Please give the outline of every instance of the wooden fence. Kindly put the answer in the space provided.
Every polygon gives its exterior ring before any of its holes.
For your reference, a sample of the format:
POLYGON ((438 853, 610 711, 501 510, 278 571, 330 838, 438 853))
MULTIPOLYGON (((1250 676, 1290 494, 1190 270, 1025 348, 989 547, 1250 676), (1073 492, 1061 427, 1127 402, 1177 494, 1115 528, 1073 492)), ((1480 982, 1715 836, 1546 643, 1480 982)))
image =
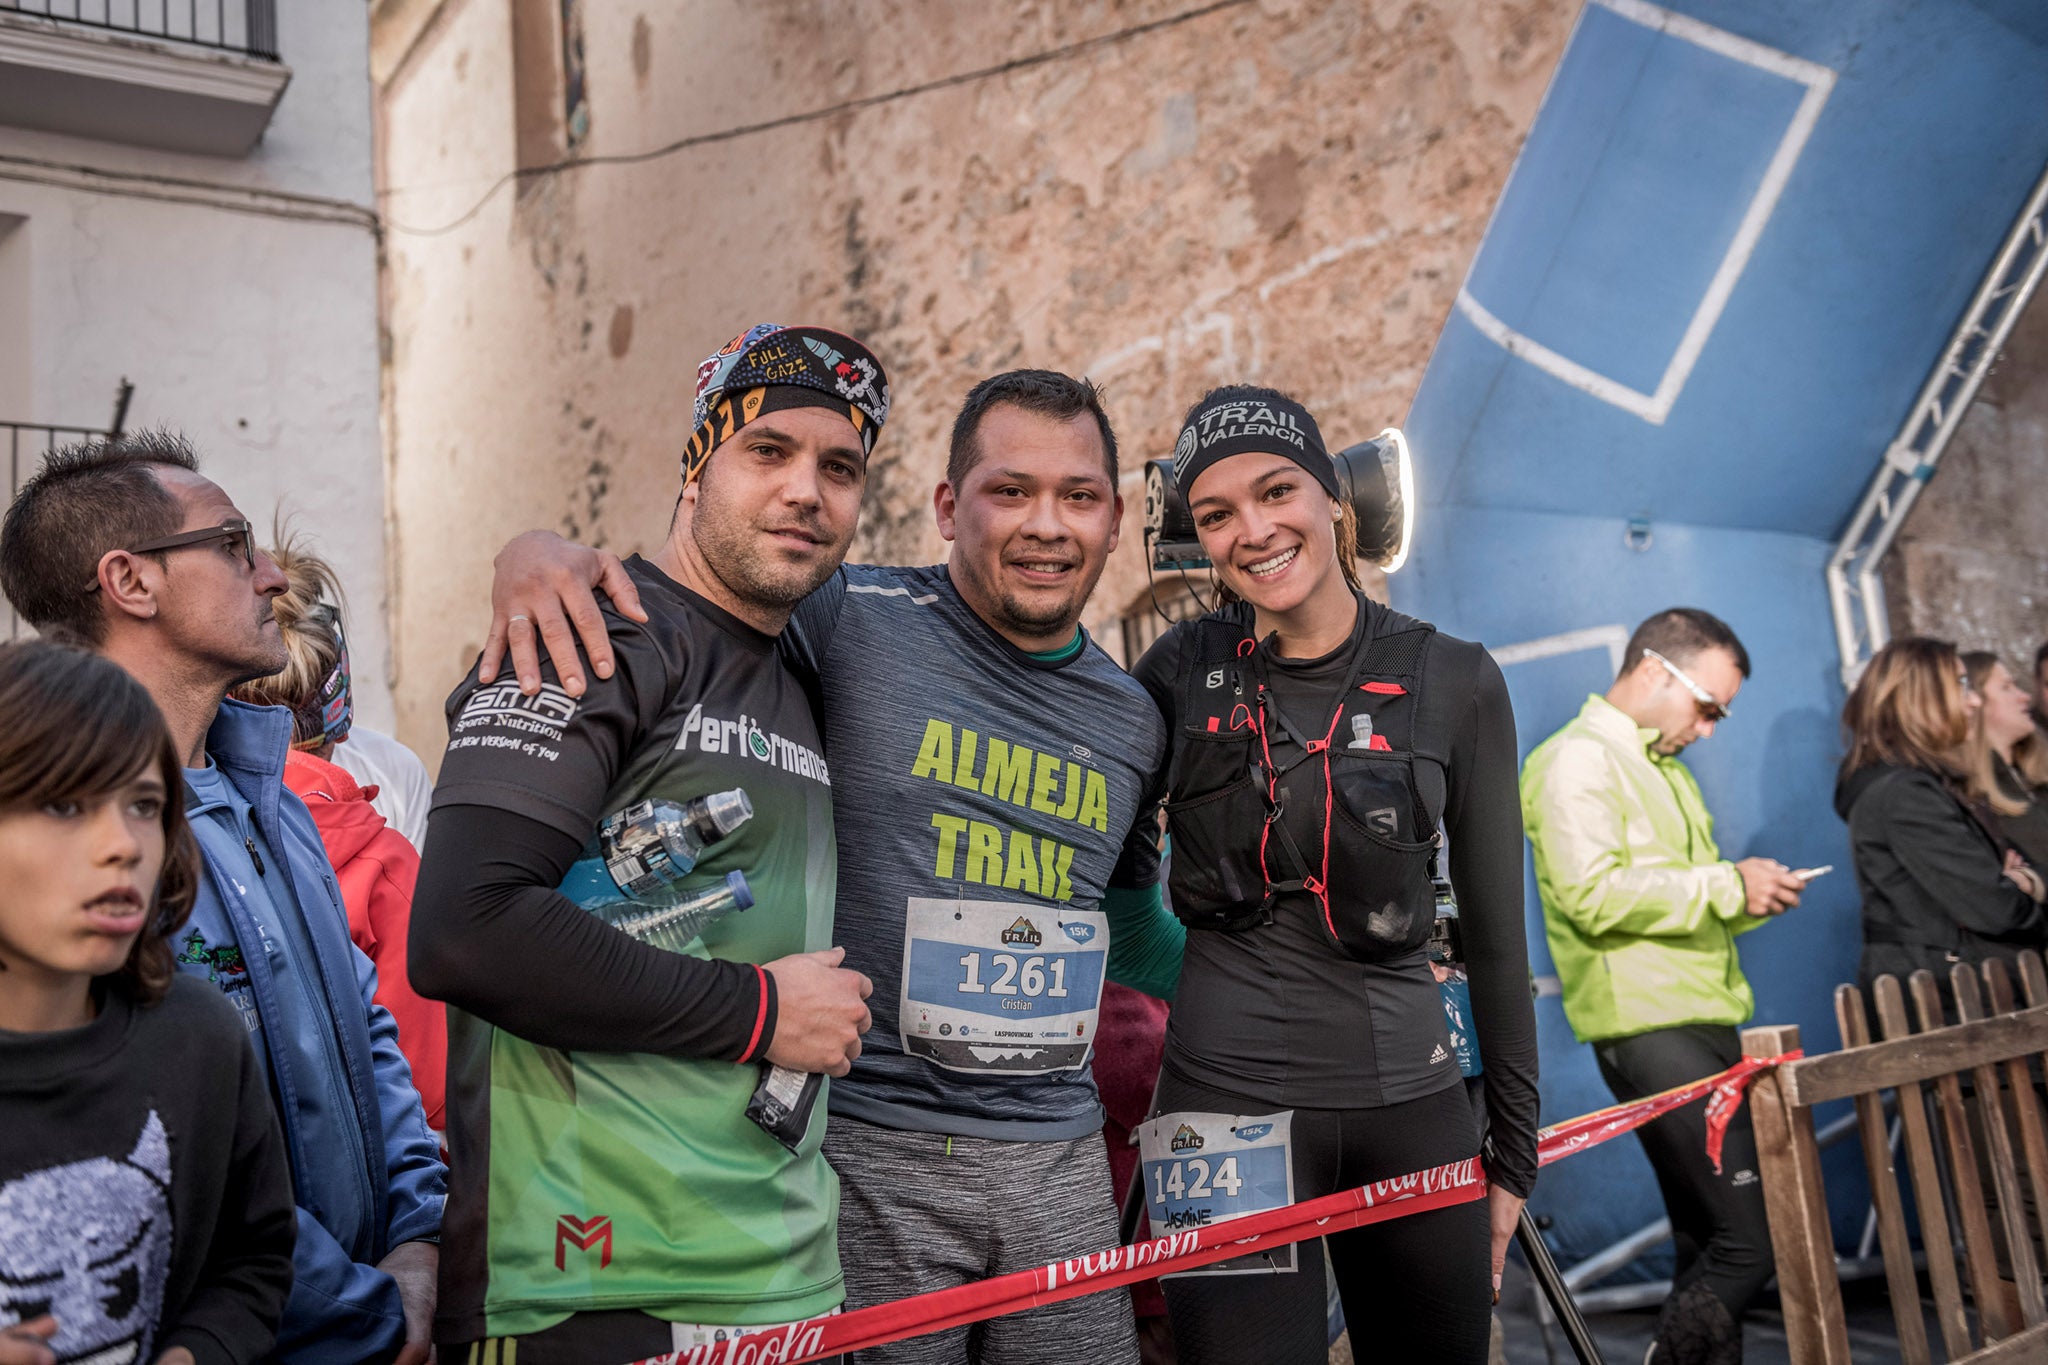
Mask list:
MULTIPOLYGON (((1921 970, 1903 988, 1895 977, 1878 978, 1871 993, 1881 1040, 1875 1041, 1862 992, 1845 984, 1835 994, 1843 1049, 1786 1064, 1758 1078, 1750 1094, 1786 1329, 1795 1365, 1848 1365, 1851 1359, 1811 1109, 1824 1102, 1849 1098, 1855 1104, 1902 1361, 1907 1365, 2048 1362, 2048 1303, 2044 1303, 2039 1250, 2043 1209, 2032 1196, 2048 1190, 2048 1120, 2044 1120, 2039 1058, 2048 1053, 2048 978, 2039 955, 2019 954, 2020 1006, 2007 963, 1956 964, 1949 975, 1957 1023, 1948 1024, 1936 978, 1921 970), (1885 1106, 1885 1091, 1895 1091, 1898 1121, 1943 1355, 1933 1357, 1885 1106)), ((1800 1047, 1797 1027, 1747 1028, 1741 1037, 1747 1055, 1776 1056, 1800 1047)))

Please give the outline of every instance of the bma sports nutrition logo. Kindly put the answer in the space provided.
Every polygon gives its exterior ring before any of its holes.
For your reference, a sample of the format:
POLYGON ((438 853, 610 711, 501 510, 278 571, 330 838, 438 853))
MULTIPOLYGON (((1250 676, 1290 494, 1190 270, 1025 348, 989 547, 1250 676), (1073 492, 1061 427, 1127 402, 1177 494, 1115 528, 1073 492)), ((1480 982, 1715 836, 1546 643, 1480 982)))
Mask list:
POLYGON ((1041 932, 1026 918, 1020 916, 1012 925, 1001 932, 1000 940, 1005 946, 1014 945, 1032 947, 1042 946, 1043 938, 1041 932))
POLYGON ((456 731, 491 722, 502 728, 524 729, 537 727, 558 735, 579 708, 578 700, 554 684, 542 683, 539 693, 529 696, 522 692, 516 679, 482 686, 471 694, 456 722, 456 731))
POLYGON ((507 751, 553 763, 559 756, 566 728, 581 704, 558 686, 544 683, 537 695, 524 695, 515 679, 482 686, 469 696, 450 730, 449 753, 470 748, 507 751))
POLYGON ((672 748, 686 752, 694 744, 704 753, 728 753, 749 757, 829 786, 830 780, 826 760, 812 748, 765 730, 753 718, 742 712, 735 720, 707 715, 701 703, 692 706, 672 748))

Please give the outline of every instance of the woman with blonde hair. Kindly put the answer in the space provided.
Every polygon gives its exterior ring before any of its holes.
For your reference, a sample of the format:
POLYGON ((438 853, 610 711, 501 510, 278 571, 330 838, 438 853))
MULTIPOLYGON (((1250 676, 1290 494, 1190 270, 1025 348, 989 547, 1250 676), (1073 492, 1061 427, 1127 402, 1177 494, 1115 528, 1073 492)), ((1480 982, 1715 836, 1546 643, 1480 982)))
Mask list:
POLYGON ((2032 698, 1996 654, 1986 651, 1973 651, 1962 655, 1973 688, 1983 699, 1975 730, 1975 761, 1986 769, 1982 781, 2004 801, 1995 808, 1999 830, 2035 869, 2048 871, 2048 737, 2037 728, 2031 710, 2032 698))
POLYGON ((1973 772, 1970 744, 1974 714, 1983 706, 1953 645, 1924 637, 1907 637, 1889 643, 1873 657, 1845 705, 1843 721, 1848 748, 1836 787, 1835 808, 1849 826, 1853 861, 1862 899, 1864 946, 1860 975, 1866 984, 1879 975, 1906 976, 1923 967, 1934 972, 1946 997, 1948 968, 1957 961, 1974 963, 2048 943, 2048 920, 2041 908, 2048 886, 2000 833, 1995 816, 2012 804, 1990 787, 1986 771, 1973 772))
POLYGON ((420 862, 416 848, 371 807, 378 788, 364 786, 332 759, 336 746, 348 738, 353 718, 348 651, 342 625, 340 584, 331 567, 293 535, 278 535, 276 548, 267 551, 288 580, 288 589, 272 603, 289 655, 282 672, 237 687, 234 697, 253 704, 283 706, 293 714, 294 736, 284 773, 285 784, 307 804, 332 864, 349 919, 351 938, 379 969, 375 1001, 392 1015, 431 1129, 441 1134, 445 1123, 446 1019, 444 1008, 417 995, 409 982, 406 959, 410 914, 420 862))

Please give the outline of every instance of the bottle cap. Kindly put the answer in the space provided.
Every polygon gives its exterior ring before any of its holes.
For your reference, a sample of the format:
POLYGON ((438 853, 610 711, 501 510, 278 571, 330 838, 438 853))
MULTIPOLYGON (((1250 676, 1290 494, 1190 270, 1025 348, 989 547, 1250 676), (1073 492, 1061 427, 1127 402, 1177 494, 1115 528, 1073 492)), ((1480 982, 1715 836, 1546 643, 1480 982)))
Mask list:
POLYGON ((735 899, 737 909, 746 910, 754 904, 754 899, 743 873, 736 870, 726 876, 726 886, 735 899))
POLYGON ((737 789, 709 794, 705 799, 705 812, 721 836, 729 835, 754 815, 751 801, 744 789, 737 789))

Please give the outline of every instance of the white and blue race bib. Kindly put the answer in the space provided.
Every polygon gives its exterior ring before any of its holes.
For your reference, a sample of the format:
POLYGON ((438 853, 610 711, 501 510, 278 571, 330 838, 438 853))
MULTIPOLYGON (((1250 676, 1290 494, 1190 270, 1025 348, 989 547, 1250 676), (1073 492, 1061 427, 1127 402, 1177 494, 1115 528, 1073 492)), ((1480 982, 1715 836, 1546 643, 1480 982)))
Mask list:
POLYGON ((1106 913, 1038 903, 915 899, 908 900, 898 1031, 904 1051, 951 1070, 1032 1074, 1075 1069, 1086 1064, 1094 1041, 1107 959, 1108 925, 1106 913))
MULTIPOLYGON (((1291 1163, 1291 1111, 1259 1116, 1180 1112, 1154 1117, 1136 1131, 1152 1235, 1193 1227, 1208 1226, 1294 1203, 1291 1163)), ((1290 1244, 1182 1272, 1186 1275, 1265 1273, 1296 1270, 1294 1247, 1290 1244)))

